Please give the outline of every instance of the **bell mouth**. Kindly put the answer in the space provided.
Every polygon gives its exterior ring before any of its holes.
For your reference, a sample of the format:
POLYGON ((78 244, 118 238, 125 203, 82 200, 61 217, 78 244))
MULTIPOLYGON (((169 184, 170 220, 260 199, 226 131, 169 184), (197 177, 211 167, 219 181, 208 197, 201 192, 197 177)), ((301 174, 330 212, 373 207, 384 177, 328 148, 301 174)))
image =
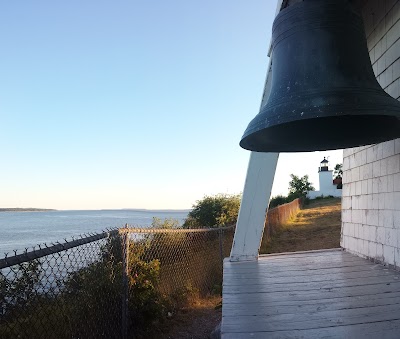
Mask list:
POLYGON ((246 130, 245 134, 240 142, 241 147, 248 150, 258 152, 306 152, 339 149, 361 146, 378 143, 394 139, 400 137, 400 121, 396 116, 386 115, 341 115, 298 120, 260 129, 246 130))

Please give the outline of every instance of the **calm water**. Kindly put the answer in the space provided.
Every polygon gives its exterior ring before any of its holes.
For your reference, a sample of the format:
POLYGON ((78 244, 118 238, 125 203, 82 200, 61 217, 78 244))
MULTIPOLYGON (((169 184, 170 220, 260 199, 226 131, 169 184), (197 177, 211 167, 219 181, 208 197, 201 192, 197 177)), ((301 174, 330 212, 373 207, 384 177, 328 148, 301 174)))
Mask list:
POLYGON ((77 236, 84 233, 93 232, 99 232, 107 228, 123 227, 126 224, 139 227, 147 227, 151 224, 153 216, 163 219, 168 218, 178 219, 182 224, 187 215, 188 211, 127 210, 105 210, 95 211, 58 211, 36 212, 0 212, 0 258, 4 257, 4 253, 10 252, 14 250, 19 250, 45 243, 49 244, 58 241, 62 242, 64 238, 70 240, 72 236, 77 236))

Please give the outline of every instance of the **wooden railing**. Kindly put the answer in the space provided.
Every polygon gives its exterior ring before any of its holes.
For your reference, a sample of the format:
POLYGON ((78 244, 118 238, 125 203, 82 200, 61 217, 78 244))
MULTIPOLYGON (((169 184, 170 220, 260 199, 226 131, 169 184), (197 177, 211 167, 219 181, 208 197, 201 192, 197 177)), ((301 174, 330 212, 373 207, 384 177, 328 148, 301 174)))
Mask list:
POLYGON ((297 214, 297 213, 302 207, 302 198, 297 198, 291 202, 276 207, 269 210, 266 217, 265 224, 264 232, 262 241, 269 241, 271 237, 276 231, 278 229, 290 219, 297 214))

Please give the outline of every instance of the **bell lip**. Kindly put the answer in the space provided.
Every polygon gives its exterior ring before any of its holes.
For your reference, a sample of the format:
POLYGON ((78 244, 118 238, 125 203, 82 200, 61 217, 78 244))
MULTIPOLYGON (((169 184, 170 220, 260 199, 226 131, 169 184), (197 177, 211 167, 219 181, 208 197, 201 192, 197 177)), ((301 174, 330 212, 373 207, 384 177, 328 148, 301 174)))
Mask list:
POLYGON ((252 132, 246 130, 239 144, 244 149, 255 152, 308 152, 341 149, 357 147, 380 143, 398 138, 400 138, 400 118, 389 115, 365 115, 363 116, 343 116, 316 118, 294 121, 275 126, 263 128, 252 132), (320 126, 321 132, 315 127, 320 126), (316 133, 310 133, 316 130, 316 133))
MULTIPOLYGON (((370 90, 356 92, 347 90, 343 91, 338 90, 329 92, 323 92, 322 100, 323 104, 319 106, 313 105, 312 92, 294 99, 282 98, 278 101, 269 101, 251 121, 243 134, 240 146, 245 149, 256 151, 256 147, 250 145, 248 141, 248 137, 261 131, 278 128, 285 135, 284 126, 291 126, 296 123, 310 134, 320 132, 317 130, 312 130, 308 123, 314 126, 321 126, 328 131, 335 127, 340 133, 341 127, 340 120, 346 121, 356 129, 365 124, 366 131, 370 129, 367 123, 379 126, 384 133, 384 129, 392 130, 394 126, 398 126, 399 133, 390 132, 384 141, 379 134, 373 141, 364 143, 359 141, 351 143, 345 146, 315 149, 320 150, 337 149, 360 146, 390 140, 400 136, 400 102, 390 96, 381 89, 368 89, 370 90), (315 119, 322 121, 323 123, 319 125, 315 119), (382 122, 386 119, 392 121, 388 123, 382 122), (332 121, 332 126, 327 122, 332 121)), ((370 135, 375 133, 372 129, 370 135)))

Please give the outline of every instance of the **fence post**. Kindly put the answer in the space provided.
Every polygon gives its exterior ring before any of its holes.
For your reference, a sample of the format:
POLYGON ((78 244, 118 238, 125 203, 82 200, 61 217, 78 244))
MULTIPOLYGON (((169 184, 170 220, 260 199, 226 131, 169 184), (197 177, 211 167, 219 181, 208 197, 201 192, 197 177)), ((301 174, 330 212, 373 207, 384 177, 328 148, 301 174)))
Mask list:
POLYGON ((126 225, 124 229, 121 229, 122 253, 122 280, 123 284, 122 295, 122 338, 127 339, 128 335, 128 305, 129 299, 128 301, 129 294, 128 277, 129 265, 128 267, 129 259, 129 234, 127 229, 128 225, 126 225))
POLYGON ((219 247, 220 251, 221 265, 223 266, 224 255, 223 252, 223 231, 220 227, 219 232, 219 247))

